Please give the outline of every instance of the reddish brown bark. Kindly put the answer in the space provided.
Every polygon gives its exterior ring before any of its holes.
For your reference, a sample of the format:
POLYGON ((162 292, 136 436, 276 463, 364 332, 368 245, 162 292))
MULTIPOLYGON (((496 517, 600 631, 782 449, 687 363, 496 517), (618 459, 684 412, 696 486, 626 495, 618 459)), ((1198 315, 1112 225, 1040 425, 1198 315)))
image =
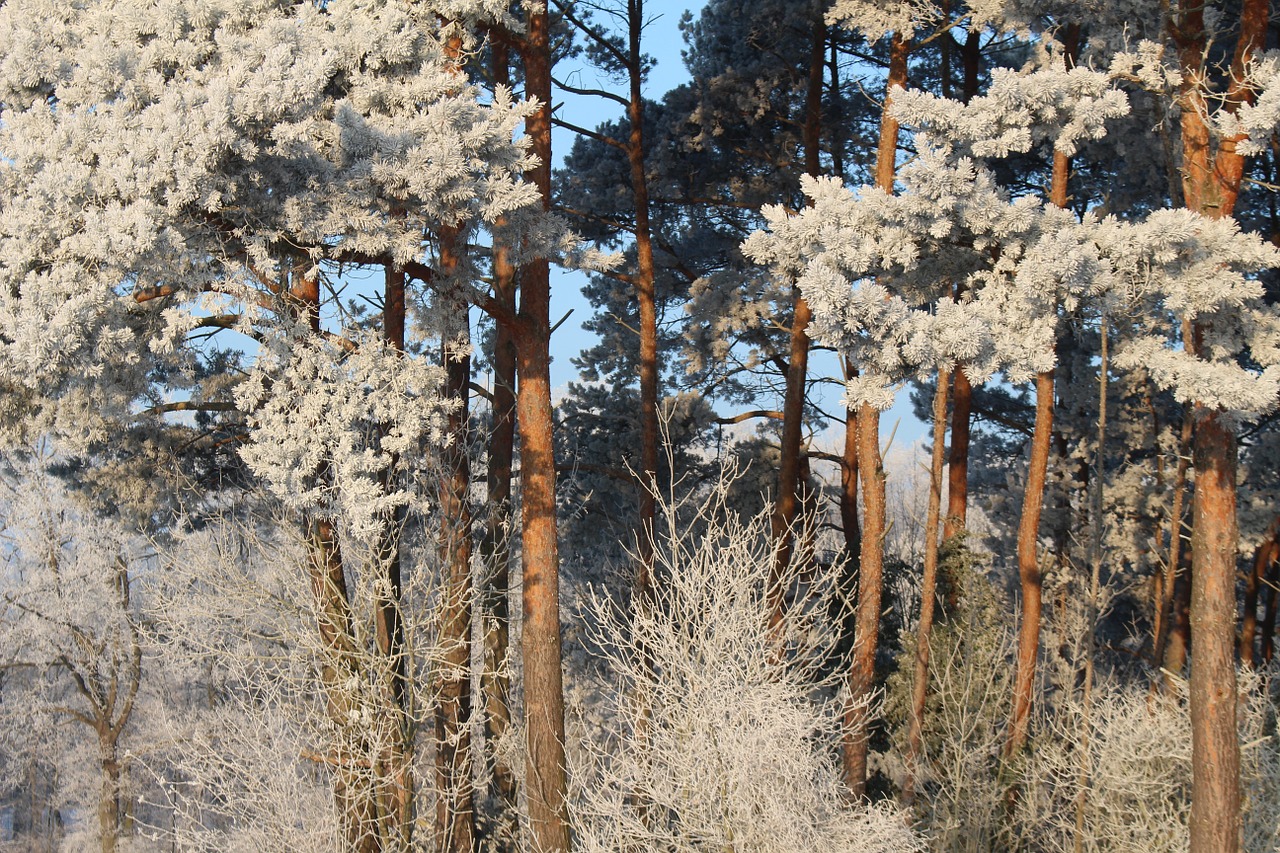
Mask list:
POLYGON ((656 277, 650 219, 650 204, 646 171, 643 129, 644 117, 642 88, 644 59, 641 50, 641 34, 643 26, 643 0, 628 0, 628 63, 629 91, 628 114, 630 129, 627 147, 634 207, 637 256, 636 292, 640 324, 639 378, 640 384, 641 482, 640 486, 638 543, 640 560, 636 576, 636 593, 647 602, 654 594, 652 572, 657 470, 659 453, 658 390, 659 365, 655 281, 656 277))
POLYGON ((1252 570, 1246 577, 1245 595, 1238 653, 1242 662, 1253 667, 1255 661, 1255 649, 1258 631, 1257 609, 1259 592, 1266 582, 1267 569, 1274 558, 1273 554, 1276 544, 1276 538, 1280 533, 1280 516, 1269 527, 1264 539, 1255 550, 1252 570))
MULTIPOLYGON (((1193 780, 1190 837, 1192 853, 1236 853, 1241 844, 1240 757, 1236 718, 1236 684, 1234 654, 1235 578, 1238 543, 1236 512, 1236 437, 1224 414, 1197 404, 1193 457, 1195 480, 1193 503, 1191 620, 1194 640, 1190 685, 1193 752, 1193 780)), ((1210 126, 1207 59, 1209 42, 1203 3, 1178 4, 1169 21, 1182 75, 1180 90, 1184 205, 1211 218, 1231 216, 1239 196, 1245 164, 1237 149, 1239 137, 1225 137, 1215 141, 1210 126)), ((1271 13, 1269 0, 1242 0, 1238 38, 1228 71, 1228 86, 1220 108, 1231 114, 1254 96, 1247 86, 1246 68, 1263 45, 1271 13)), ((1196 321, 1193 331, 1193 354, 1204 358, 1201 343, 1207 321, 1196 321)))
POLYGON ((844 716, 845 729, 842 750, 845 781, 852 797, 860 798, 865 794, 869 740, 867 729, 870 719, 866 704, 873 688, 883 584, 883 545, 886 527, 885 476, 879 446, 879 411, 865 403, 858 410, 859 470, 863 491, 864 522, 858 577, 858 594, 855 615, 855 641, 848 682, 850 704, 844 716))
MULTIPOLYGON (((783 593, 779 579, 792 558, 797 514, 800 506, 800 471, 810 343, 807 330, 812 318, 811 309, 798 288, 793 288, 793 318, 790 332, 784 403, 777 496, 771 522, 773 540, 775 544, 775 573, 771 591, 773 598, 770 620, 776 626, 783 617, 783 593)), ((814 22, 811 36, 803 138, 806 174, 815 177, 820 174, 820 142, 823 80, 825 68, 826 24, 820 15, 814 22)))
POLYGON ((1277 590, 1280 586, 1280 536, 1271 542, 1268 558, 1268 570, 1264 595, 1264 615, 1261 628, 1260 654, 1263 665, 1270 664, 1273 658, 1277 615, 1277 590))
MULTIPOLYGON (((528 815, 528 842, 535 853, 552 853, 571 849, 566 808, 567 784, 565 762, 563 680, 561 650, 554 448, 550 374, 549 264, 544 258, 527 263, 521 274, 520 304, 515 326, 518 377, 517 408, 521 444, 523 611, 522 646, 526 742, 526 791, 528 815)), ((539 165, 528 175, 541 194, 543 209, 549 211, 551 195, 551 91, 549 23, 546 0, 534 0, 527 8, 524 56, 526 95, 539 99, 540 107, 526 121, 526 132, 539 165)))
POLYGON ((1042 582, 1037 548, 1052 433, 1054 409, 1054 386, 1053 371, 1036 375, 1036 414, 1017 542, 1017 558, 1021 589, 1021 609, 1013 704, 1005 755, 1010 757, 1021 750, 1027 738, 1040 636, 1042 600, 1042 582))
POLYGON ((909 722, 906 764, 907 774, 902 793, 904 803, 909 805, 914 799, 914 785, 923 739, 923 722, 928 686, 931 631, 936 605, 937 570, 939 545, 938 538, 939 517, 941 509, 941 484, 944 459, 949 371, 941 371, 937 378, 933 411, 933 432, 929 498, 925 529, 926 537, 921 593, 920 617, 917 632, 914 677, 909 722))
MULTIPOLYGON (((855 615, 855 642, 848 682, 848 707, 845 714, 842 759, 845 783, 852 797, 862 798, 866 787, 869 716, 865 706, 874 683, 874 666, 878 645, 883 583, 883 553, 886 530, 885 478, 879 444, 879 411, 864 403, 858 409, 858 466, 862 489, 864 520, 860 545, 858 596, 855 615)), ((876 185, 887 193, 893 192, 899 124, 890 111, 894 88, 906 85, 909 42, 896 32, 891 38, 889 71, 886 86, 886 97, 882 111, 875 177, 876 185)))
MULTIPOLYGON (((1013 701, 1005 756, 1014 756, 1024 747, 1027 738, 1033 695, 1041 628, 1042 582, 1037 545, 1053 434, 1054 406, 1054 370, 1036 375, 1036 411, 1017 544, 1017 555, 1021 592, 1021 613, 1013 701)), ((1066 208, 1069 197, 1070 162, 1067 156, 1056 150, 1053 155, 1049 202, 1059 208, 1066 208)), ((1068 25, 1064 37, 1066 51, 1065 64, 1072 68, 1079 49, 1079 25, 1068 25)))
POLYGON ((1190 823, 1193 852, 1240 850, 1240 758, 1236 714, 1237 691, 1234 652, 1235 575, 1238 534, 1236 526, 1236 438, 1220 413, 1197 408, 1198 420, 1194 445, 1195 484, 1193 507, 1191 619, 1195 645, 1191 663, 1190 708, 1192 727, 1192 805, 1190 823))

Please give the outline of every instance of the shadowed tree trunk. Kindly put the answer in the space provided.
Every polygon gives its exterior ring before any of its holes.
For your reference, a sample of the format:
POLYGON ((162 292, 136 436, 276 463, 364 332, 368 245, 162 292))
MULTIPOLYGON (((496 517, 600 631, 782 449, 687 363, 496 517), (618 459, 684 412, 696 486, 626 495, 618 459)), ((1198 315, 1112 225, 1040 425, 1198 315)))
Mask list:
MULTIPOLYGON (((864 518, 860 547, 858 594, 855 618, 855 642, 848 682, 848 706, 846 710, 842 758, 845 781, 852 797, 861 798, 865 793, 867 768, 869 715, 866 705, 873 687, 875 662, 878 647, 883 581, 883 558, 886 523, 885 479, 879 441, 879 410, 863 403, 858 409, 858 466, 862 487, 864 518)), ((890 61, 877 155, 876 186, 888 193, 893 192, 899 123, 891 116, 892 89, 906 84, 909 44, 903 35, 894 33, 890 46, 890 61)))
MULTIPOLYGON (((953 371, 951 447, 948 462, 948 481, 947 504, 943 533, 944 542, 965 529, 967 521, 968 463, 970 444, 972 387, 962 364, 953 371)), ((966 104, 977 94, 981 59, 979 29, 971 27, 962 50, 964 75, 962 100, 966 104)), ((956 298, 960 299, 964 294, 957 288, 956 298)))
MULTIPOLYGON (((1192 408, 1187 407, 1184 413, 1180 436, 1169 526, 1169 545, 1157 614, 1154 646, 1156 658, 1168 673, 1180 673, 1185 665, 1190 642, 1189 623, 1187 612, 1190 601, 1190 579, 1182 564, 1185 553, 1183 548, 1185 503, 1193 430, 1192 408)), ((1184 336, 1190 341, 1189 330, 1184 336)))
MULTIPOLYGON (((377 776, 368 759, 367 733, 351 728, 352 713, 361 697, 351 686, 364 680, 359 648, 354 637, 350 604, 338 532, 332 520, 317 513, 308 518, 308 567, 324 655, 321 661, 321 682, 325 690, 327 716, 333 721, 338 740, 333 777, 335 800, 347 849, 359 853, 380 852, 386 827, 381 819, 377 776)), ((297 274, 289 295, 299 316, 307 322, 313 335, 320 334, 320 292, 318 276, 297 274)), ((329 472, 323 467, 318 475, 321 480, 329 479, 329 472)))
MULTIPOLYGON (((813 313, 798 288, 793 287, 793 318, 790 332, 784 403, 777 496, 771 523, 775 552, 775 571, 772 593, 771 624, 775 626, 782 620, 784 606, 783 593, 779 580, 792 558, 801 490, 800 474, 810 340, 807 332, 813 313)), ((821 14, 817 14, 812 26, 803 132, 803 143, 806 175, 817 177, 821 174, 820 151, 823 84, 824 80, 827 26, 821 14)))
POLYGON ((121 765, 119 760, 116 739, 108 728, 99 730, 99 762, 102 776, 98 805, 98 815, 100 838, 100 848, 103 853, 115 853, 121 832, 121 765))
MULTIPOLYGON (((858 564, 861 552, 861 526, 858 515, 857 491, 859 478, 857 412, 846 408, 845 415, 843 451, 841 455, 839 509, 845 553, 839 584, 839 591, 832 601, 831 612, 833 621, 840 625, 839 638, 833 651, 839 661, 850 660, 856 633, 856 604, 858 580, 858 564)), ((841 358, 846 381, 857 375, 857 370, 846 356, 841 358)))
POLYGON ((1280 516, 1269 527, 1264 538, 1255 551, 1252 570, 1246 577, 1246 582, 1242 622, 1239 645, 1239 655, 1242 662, 1252 667, 1255 663, 1255 649, 1257 642, 1258 627, 1257 612, 1259 591, 1266 584, 1269 565, 1273 561, 1277 535, 1280 534, 1280 516))
POLYGON ((1280 586, 1280 534, 1270 541, 1267 557, 1268 570, 1265 584, 1264 601, 1264 614, 1261 630, 1260 654, 1263 665, 1271 664, 1274 652, 1274 644, 1277 616, 1277 590, 1280 586))
MULTIPOLYGON (((441 455, 444 469, 439 498, 441 525, 439 547, 445 574, 442 592, 439 658, 436 671, 436 706, 437 850, 462 853, 474 847, 475 825, 471 773, 470 719, 471 705, 470 668, 470 634, 472 607, 471 564, 472 517, 469 499, 470 481, 468 392, 471 373, 469 319, 466 303, 444 296, 449 314, 442 337, 442 356, 446 373, 445 395, 457 403, 450 413, 448 427, 452 439, 441 455)), ((441 274, 447 278, 455 272, 459 262, 456 233, 448 229, 442 234, 440 246, 441 274)))
MULTIPOLYGON (((487 581, 484 594, 484 668, 482 678, 482 692, 485 709, 485 737, 488 747, 493 796, 502 804, 504 821, 514 822, 518 803, 515 776, 511 768, 492 749, 510 727, 510 677, 507 669, 510 640, 510 558, 511 488, 514 458, 516 399, 516 356, 510 324, 495 323, 493 366, 492 413, 487 462, 488 519, 481 545, 487 581)), ((500 232, 495 238, 493 250, 494 298, 509 315, 515 315, 516 270, 510 261, 510 250, 500 232)), ((508 48, 503 40, 492 40, 493 73, 495 85, 508 86, 510 81, 508 48)))
MULTIPOLYGON (((856 410, 846 409, 841 471, 839 508, 845 547, 851 567, 856 571, 856 561, 861 551, 861 530, 858 514, 857 492, 858 472, 858 459, 857 455, 858 439, 856 410)), ((858 372, 847 357, 842 360, 846 381, 856 376, 858 372)), ((842 586, 852 593, 853 586, 842 586)))
POLYGON ((941 483, 945 444, 948 387, 950 383, 949 372, 944 370, 937 377, 933 410, 933 427, 929 498, 925 529, 926 536, 919 621, 916 638, 912 700, 910 709, 906 766, 907 775, 902 794, 904 804, 909 806, 914 800, 916 778, 923 738, 923 721, 928 687, 929 663, 931 632, 935 609, 939 542, 938 531, 941 502, 941 483))
MULTIPOLYGON (((102 853, 115 853, 124 828, 122 824, 123 808, 122 788, 123 766, 119 752, 120 737, 130 720, 142 677, 142 648, 139 627, 128 615, 125 620, 128 632, 128 655, 126 661, 116 661, 122 668, 111 673, 105 686, 100 684, 96 690, 88 687, 99 673, 72 671, 75 683, 92 710, 92 720, 98 741, 99 765, 101 776, 98 804, 98 818, 102 853)), ((117 556, 115 591, 124 614, 130 614, 130 584, 127 565, 123 558, 117 556)))
MULTIPOLYGON (((381 585, 376 603, 375 632, 378 651, 386 660, 385 688, 389 707, 394 711, 384 723, 391 729, 386 745, 380 772, 386 776, 383 808, 388 822, 394 824, 387 837, 398 836, 402 846, 407 847, 412 836, 412 798, 413 788, 409 757, 410 736, 407 715, 407 662, 405 658, 404 633, 400 606, 402 586, 401 540, 405 516, 404 507, 398 507, 385 519, 386 529, 382 532, 377 555, 378 569, 386 583, 381 585)), ((385 344, 403 354, 405 342, 406 280, 403 272, 387 267, 385 271, 383 333, 385 344)), ((389 493, 396 488, 398 461, 395 456, 383 477, 383 486, 389 493)))

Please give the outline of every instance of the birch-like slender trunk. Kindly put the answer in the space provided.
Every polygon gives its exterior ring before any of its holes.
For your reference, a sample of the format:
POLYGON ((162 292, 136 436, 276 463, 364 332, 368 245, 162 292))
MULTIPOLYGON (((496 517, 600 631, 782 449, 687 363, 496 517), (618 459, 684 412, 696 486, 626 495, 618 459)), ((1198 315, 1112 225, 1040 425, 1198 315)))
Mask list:
POLYGON ((938 536, 947 415, 947 402, 950 379, 949 371, 943 370, 938 373, 933 406, 933 429, 929 496, 925 530, 926 535, 919 622, 917 632, 912 697, 909 720, 906 766, 907 774, 902 793, 904 804, 909 806, 914 800, 915 784, 919 771, 923 738, 923 721, 928 690, 931 631, 935 612, 939 545, 938 536))
POLYGON ((1100 325, 1100 351, 1097 432, 1093 477, 1092 514, 1090 536, 1090 579, 1085 642, 1085 666, 1081 701, 1082 717, 1080 749, 1081 763, 1078 780, 1078 792, 1075 805, 1075 825, 1074 848, 1077 853, 1082 853, 1085 846, 1085 822, 1088 803, 1088 788, 1092 771, 1089 740, 1091 731, 1097 622, 1099 617, 1101 572, 1104 553, 1104 488, 1105 454, 1108 409, 1107 402, 1109 359, 1108 324, 1104 315, 1100 325))

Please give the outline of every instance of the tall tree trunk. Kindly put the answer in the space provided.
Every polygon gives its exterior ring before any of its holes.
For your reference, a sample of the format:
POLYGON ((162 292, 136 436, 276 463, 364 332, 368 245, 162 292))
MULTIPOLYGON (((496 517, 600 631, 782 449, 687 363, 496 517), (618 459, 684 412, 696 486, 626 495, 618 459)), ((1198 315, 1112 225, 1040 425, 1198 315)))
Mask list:
MULTIPOLYGON (((844 545, 845 557, 839 582, 839 591, 832 601, 831 612, 833 621, 840 625, 839 637, 834 650, 838 661, 850 660, 856 637, 856 613, 854 607, 857 595, 862 534, 858 513, 857 491, 859 478, 857 413, 855 409, 845 409, 844 439, 840 475, 839 509, 844 545)), ((846 381, 857 375, 857 369, 847 357, 842 357, 842 363, 846 381)))
MULTIPOLYGON (((959 365, 953 372, 951 447, 948 463, 948 491, 943 533, 944 541, 949 540, 965 529, 967 521, 968 463, 970 444, 972 387, 963 366, 959 365)), ((979 29, 971 27, 962 50, 962 59, 964 72, 962 101, 966 104, 977 94, 981 59, 979 29)), ((957 287, 957 301, 964 295, 957 287)))
MULTIPOLYGON (((858 438, 856 409, 845 409, 844 439, 842 457, 839 508, 845 549, 851 566, 856 570, 856 564, 861 548, 861 529, 858 516, 857 489, 858 475, 858 438)), ((843 358, 843 364, 846 381, 857 375, 857 371, 848 358, 843 358)))
POLYGON ((130 720, 142 678, 142 645, 139 627, 132 617, 130 598, 130 583, 127 564, 123 556, 117 556, 115 563, 115 591, 121 611, 126 614, 126 624, 129 636, 128 656, 126 660, 117 660, 107 688, 99 692, 100 700, 94 702, 95 727, 98 741, 101 782, 98 805, 98 813, 102 853, 113 853, 117 849, 118 839, 129 831, 129 817, 122 791, 124 768, 119 755, 119 739, 130 720))
MULTIPOLYGON (((856 636, 848 683, 849 687, 842 755, 845 783, 852 797, 860 798, 865 794, 867 768, 869 715, 867 705, 874 682, 874 668, 878 647, 883 581, 883 556, 886 527, 885 478, 879 444, 879 410, 863 403, 858 410, 858 466, 863 492, 864 522, 860 546, 858 597, 855 616, 856 636)), ((894 33, 890 45, 890 60, 877 154, 876 186, 888 193, 893 193, 899 123, 891 114, 894 87, 905 86, 910 45, 902 34, 894 33)))
MULTIPOLYGON (((1036 375, 1036 410, 1026 484, 1017 540, 1017 558, 1021 590, 1021 613, 1013 701, 1005 752, 1007 757, 1017 754, 1026 742, 1033 697, 1041 627, 1042 582, 1037 545, 1047 479, 1047 470, 1053 436, 1054 400, 1054 372, 1050 370, 1036 375)), ((1059 208, 1066 208, 1068 200, 1070 164, 1068 156, 1054 150, 1049 203, 1059 208)), ((1064 41, 1066 49, 1065 65, 1073 68, 1079 48, 1079 25, 1068 25, 1064 41)))
POLYGON ((1042 581, 1037 552, 1038 534, 1045 490, 1054 410, 1054 390, 1053 371, 1036 375, 1036 415, 1017 543, 1017 558, 1021 588, 1021 609, 1013 704, 1005 755, 1012 756, 1021 750, 1026 741, 1032 703, 1041 624, 1042 581))
MULTIPOLYGON (((402 584, 401 541, 405 515, 403 507, 397 507, 386 519, 377 554, 378 569, 386 583, 379 585, 375 616, 376 646, 386 665, 386 698, 390 713, 378 723, 388 728, 381 772, 387 778, 379 779, 388 827, 387 838, 398 838, 400 847, 407 849, 412 835, 412 774, 409 757, 410 739, 407 705, 408 690, 402 615, 400 611, 402 584)), ((404 272, 388 267, 385 272, 383 331, 385 344, 402 354, 405 346, 406 282, 404 272)), ((396 488, 398 461, 394 458, 383 478, 383 485, 389 493, 396 488)))
POLYGON ((1104 557, 1104 484, 1106 436, 1108 408, 1109 356, 1108 320, 1104 313, 1100 323, 1099 385, 1096 447, 1094 457, 1091 533, 1090 538, 1090 580, 1084 657, 1085 661, 1081 705, 1082 724, 1080 728, 1081 748, 1075 814, 1074 851, 1082 853, 1085 846, 1085 821, 1091 771, 1089 742, 1092 722, 1091 718, 1094 681, 1097 624, 1099 617, 1099 599, 1102 565, 1104 557))
MULTIPOLYGON (((799 478, 810 343, 807 331, 813 313, 798 288, 793 287, 793 318, 790 334, 784 399, 778 489, 771 523, 775 552, 775 572, 771 592, 773 599, 770 620, 775 627, 782 619, 784 603, 781 577, 792 560, 796 522, 799 506, 799 478)), ((822 16, 818 14, 812 26, 803 136, 806 173, 815 178, 821 173, 820 151, 822 97, 827 27, 822 16)))
POLYGON ((644 148, 643 57, 641 50, 641 37, 643 26, 643 0, 628 0, 629 93, 628 114, 630 129, 627 147, 636 227, 637 267, 636 290, 640 324, 639 378, 640 382, 641 481, 640 486, 638 544, 640 560, 636 575, 636 593, 647 605, 653 595, 653 543, 659 449, 658 390, 659 364, 655 283, 656 277, 650 219, 650 206, 644 148))
MULTIPOLYGON (((446 372, 446 396, 458 403, 450 414, 448 427, 452 440, 443 453, 444 477, 440 491, 440 551, 445 573, 442 594, 439 658, 437 664, 436 707, 437 851, 471 852, 475 836, 474 803, 471 778, 470 718, 471 706, 470 663, 471 652, 470 635, 472 607, 471 560, 471 533, 469 433, 470 332, 466 302, 458 302, 449 306, 451 316, 443 334, 442 355, 446 372)), ((458 264, 455 233, 447 232, 441 238, 441 271, 448 277, 458 264)))
POLYGON ((855 641, 849 676, 848 706, 844 716, 845 729, 842 752, 845 782, 853 798, 864 797, 866 787, 870 716, 868 704, 873 690, 883 584, 883 549, 886 525, 885 476, 879 446, 879 410, 864 403, 858 410, 859 472, 863 489, 864 524, 859 565, 857 603, 855 613, 855 641))
MULTIPOLYGON (((511 485, 514 461, 516 398, 516 357, 512 330, 507 323, 496 323, 493 362, 492 415, 486 473, 488 504, 488 519, 481 545, 487 581, 484 596, 484 666, 481 688, 485 707, 485 739, 488 746, 492 793, 503 806, 507 823, 514 821, 518 804, 515 773, 493 748, 508 730, 510 723, 508 656, 510 643, 510 561, 511 485)), ((505 311, 515 315, 516 270, 510 260, 512 251, 499 234, 493 245, 494 298, 505 311)), ((510 85, 509 60, 506 44, 497 39, 492 42, 494 82, 502 86, 510 85)))
POLYGON ((1179 557, 1181 562, 1173 582, 1173 597, 1168 618, 1169 628, 1164 651, 1162 666, 1166 673, 1166 686, 1173 687, 1175 683, 1175 678, 1180 679, 1191 651, 1193 640, 1190 617, 1192 578, 1192 569, 1189 554, 1184 550, 1179 557))
POLYGON ((364 732, 351 730, 351 718, 361 698, 351 685, 361 680, 359 656, 352 632, 351 614, 343 562, 336 531, 331 521, 320 516, 309 519, 308 564, 313 597, 316 604, 323 655, 321 662, 321 682, 325 690, 326 711, 337 733, 337 751, 334 757, 334 794, 347 850, 365 853, 381 850, 376 794, 370 772, 360 767, 368 758, 364 732))
MULTIPOLYGON (((370 764, 368 733, 352 726, 353 711, 363 699, 360 694, 363 677, 360 652, 353 633, 351 608, 337 528, 331 519, 314 513, 307 519, 308 567, 324 656, 321 661, 321 681, 326 697, 326 711, 337 733, 337 750, 333 756, 335 800, 347 849, 356 853, 374 853, 383 849, 384 824, 376 774, 370 764)), ((314 336, 320 333, 320 293, 318 276, 298 274, 289 293, 299 317, 307 322, 314 336)), ((327 481, 329 472, 323 468, 317 477, 327 481)))
POLYGON ((965 529, 967 522, 968 467, 970 440, 972 388, 962 365, 953 372, 952 431, 948 470, 948 502, 943 531, 944 540, 949 540, 965 529))
MULTIPOLYGON (((554 448, 550 374, 549 263, 544 258, 527 263, 522 271, 519 313, 516 320, 518 388, 517 405, 521 446, 523 605, 522 647, 527 754, 525 782, 529 822, 528 842, 535 853, 553 853, 570 849, 566 804, 567 784, 565 761, 563 681, 561 650, 554 448)), ((547 0, 533 0, 527 7, 524 55, 526 95, 538 99, 540 106, 526 121, 526 133, 539 163, 529 176, 541 194, 544 211, 551 207, 551 60, 547 0)))
POLYGON ((1237 691, 1234 652, 1235 576, 1238 533, 1236 525, 1236 437, 1219 411, 1208 411, 1197 405, 1198 420, 1193 455, 1196 472, 1193 508, 1191 621, 1195 645, 1191 666, 1190 707, 1192 727, 1192 807, 1190 821, 1192 848, 1197 853, 1239 850, 1241 829, 1240 808, 1240 758, 1236 714, 1237 691))
POLYGON ((917 631, 914 676, 909 722, 906 767, 907 774, 902 793, 904 804, 909 806, 913 801, 923 739, 923 722, 928 686, 931 631, 935 612, 938 557, 938 530, 941 505, 941 485, 945 446, 948 387, 950 383, 949 371, 942 370, 937 377, 933 410, 933 431, 929 497, 925 531, 926 535, 919 622, 917 631))
MULTIPOLYGON (((1189 578, 1182 571, 1185 501, 1193 431, 1193 417, 1189 405, 1184 412, 1181 429, 1169 525, 1169 541, 1168 552, 1155 619, 1154 657, 1168 673, 1180 673, 1185 664, 1190 637, 1186 609, 1190 603, 1189 578)), ((1190 339, 1189 331, 1185 336, 1190 339)))
MULTIPOLYGON (((1238 544, 1236 505, 1237 442, 1225 413, 1197 404, 1193 456, 1195 479, 1193 502, 1191 626, 1194 638, 1190 683, 1193 777, 1190 840, 1192 853, 1236 853, 1241 844, 1240 755, 1236 717, 1237 692, 1234 656, 1235 578, 1238 544)), ((1212 218, 1231 216, 1240 192, 1245 164, 1234 137, 1221 138, 1214 147, 1205 82, 1209 37, 1205 24, 1205 4, 1196 2, 1179 5, 1170 23, 1182 73, 1180 89, 1184 203, 1190 209, 1212 218)), ((1244 72, 1263 46, 1270 20, 1270 0, 1242 0, 1239 33, 1229 70, 1229 83, 1221 108, 1231 115, 1253 98, 1244 72)), ((1209 320, 1193 322, 1193 354, 1204 358, 1202 342, 1209 320)))
MULTIPOLYGON (((436 849, 442 853, 470 853, 476 838, 471 756, 471 624, 473 593, 471 577, 472 519, 470 502, 469 391, 471 368, 470 318, 467 302, 454 294, 443 293, 441 301, 446 314, 441 339, 441 355, 446 376, 445 394, 456 406, 448 416, 449 445, 442 452, 443 475, 439 493, 441 527, 439 549, 444 570, 438 655, 435 674, 436 770, 437 788, 436 819, 436 849)), ((462 236, 456 227, 442 227, 439 239, 439 270, 445 282, 455 275, 461 264, 462 236)), ((457 23, 443 20, 450 73, 461 82, 462 40, 457 23)), ((410 822, 404 835, 408 840, 412 810, 406 807, 403 814, 410 822)))

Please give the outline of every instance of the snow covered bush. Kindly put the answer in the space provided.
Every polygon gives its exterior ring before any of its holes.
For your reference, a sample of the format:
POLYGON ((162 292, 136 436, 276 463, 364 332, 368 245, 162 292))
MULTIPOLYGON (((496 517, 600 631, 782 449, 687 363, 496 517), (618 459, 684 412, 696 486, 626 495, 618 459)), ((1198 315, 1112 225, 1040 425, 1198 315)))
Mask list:
POLYGON ((431 815, 436 792, 430 744, 438 683, 440 586, 434 546, 416 536, 405 544, 418 570, 406 578, 400 603, 408 695, 400 706, 390 688, 393 662, 379 651, 376 623, 382 573, 376 546, 343 536, 347 609, 345 631, 338 637, 315 629, 337 615, 321 613, 312 556, 295 519, 272 501, 251 504, 253 522, 230 514, 189 522, 158 549, 163 571, 149 616, 151 642, 176 673, 176 687, 154 727, 157 742, 140 758, 159 783, 166 820, 144 828, 147 834, 184 849, 216 851, 298 850, 319 852, 341 849, 346 809, 381 809, 371 798, 409 780, 385 772, 394 755, 410 775, 421 815, 431 815))
POLYGON ((769 531, 769 508, 743 520, 727 503, 733 478, 724 473, 716 484, 687 498, 661 500, 655 547, 656 597, 626 612, 610 597, 593 598, 589 620, 613 681, 611 721, 598 749, 574 756, 572 814, 580 850, 597 852, 625 850, 796 853, 803 851, 918 851, 921 842, 891 805, 848 805, 834 756, 834 743, 844 700, 833 681, 818 674, 836 639, 829 613, 838 567, 790 565, 778 576, 769 531), (770 627, 773 592, 787 590, 785 616, 770 627))
POLYGON ((137 585, 148 561, 143 540, 113 519, 95 515, 78 506, 68 488, 42 470, 49 459, 15 454, 0 457, 0 744, 0 804, 16 794, 25 804, 25 819, 34 825, 45 812, 71 846, 100 844, 104 852, 116 850, 132 807, 131 775, 135 772, 126 750, 135 742, 139 704, 144 695, 142 621, 137 585))
MULTIPOLYGON (((1019 838, 1036 839, 1043 849, 1070 849, 1078 837, 1082 850, 1145 853, 1187 851, 1191 796, 1192 737, 1186 683, 1178 680, 1172 693, 1155 692, 1137 685, 1101 684, 1087 715, 1078 700, 1064 702, 1053 717, 1043 720, 1043 729, 1020 772, 1022 782, 1014 820, 1019 838)), ((1239 730, 1244 798, 1244 851, 1280 850, 1280 745, 1275 736, 1280 697, 1274 669, 1260 672, 1239 670, 1239 730)))

